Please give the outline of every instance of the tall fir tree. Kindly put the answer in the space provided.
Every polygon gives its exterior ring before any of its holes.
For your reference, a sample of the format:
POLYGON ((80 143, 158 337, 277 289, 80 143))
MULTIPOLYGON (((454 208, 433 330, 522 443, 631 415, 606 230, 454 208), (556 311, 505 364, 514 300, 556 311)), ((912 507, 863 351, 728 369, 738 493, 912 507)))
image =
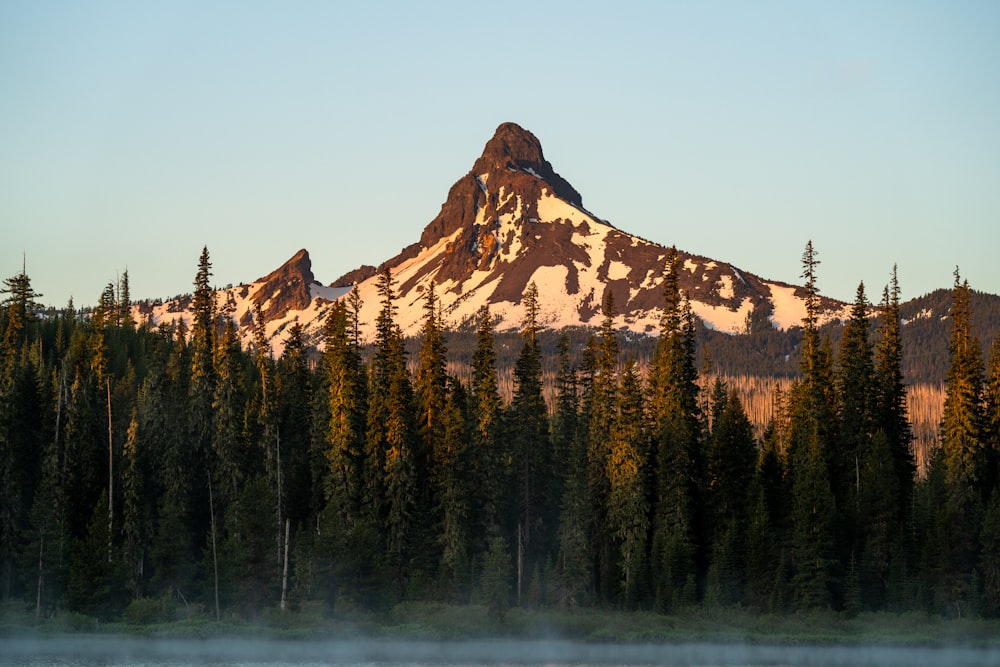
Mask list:
POLYGON ((550 546, 548 532, 552 525, 552 515, 557 501, 549 502, 546 491, 551 475, 551 449, 549 440, 547 407, 543 396, 541 354, 538 339, 540 327, 538 320, 539 307, 537 287, 532 281, 525 292, 522 301, 525 312, 522 328, 523 346, 514 366, 514 393, 510 409, 511 420, 512 462, 515 482, 513 486, 517 542, 519 546, 517 599, 521 601, 526 590, 524 577, 536 566, 543 564, 546 547, 550 546))
POLYGON ((750 519, 746 508, 749 490, 754 481, 757 462, 757 448, 753 434, 753 428, 736 393, 727 391, 723 383, 721 395, 715 403, 718 408, 709 439, 706 457, 706 470, 707 486, 705 494, 707 517, 706 524, 712 527, 710 534, 710 566, 706 596, 721 604, 734 604, 743 599, 747 525, 750 519))
POLYGON ((412 551, 413 512, 417 502, 415 435, 415 411, 413 391, 406 365, 406 351, 402 334, 394 319, 395 309, 394 281, 387 267, 379 277, 378 284, 382 305, 376 324, 375 352, 371 364, 369 403, 365 457, 364 498, 368 518, 374 525, 385 526, 384 537, 386 563, 389 568, 395 594, 400 597, 405 593, 409 572, 408 564, 412 551))
POLYGON ((679 286, 679 256, 673 247, 668 253, 664 281, 664 308, 660 325, 660 335, 649 373, 649 412, 653 430, 654 490, 651 564, 658 608, 667 611, 696 602, 701 546, 700 540, 699 493, 701 470, 699 446, 700 417, 695 352, 694 320, 688 303, 679 286))
MULTIPOLYGON (((837 485, 842 491, 842 502, 848 506, 843 509, 852 517, 851 524, 857 522, 858 482, 862 454, 870 448, 875 418, 875 372, 872 346, 868 338, 868 305, 863 282, 857 288, 855 301, 841 339, 838 363, 839 372, 837 377, 840 400, 840 442, 835 460, 837 485)), ((847 543, 855 541, 848 538, 847 543)))
MULTIPOLYGON (((433 280, 424 294, 424 322, 418 356, 414 390, 416 395, 417 419, 417 445, 414 458, 415 485, 418 492, 414 513, 415 527, 423 537, 417 541, 424 547, 418 557, 423 561, 423 571, 433 570, 432 563, 439 558, 432 547, 434 542, 427 537, 432 530, 429 519, 441 500, 434 495, 436 488, 431 482, 432 471, 441 457, 445 456, 446 436, 444 425, 445 408, 448 400, 447 349, 435 286, 433 280)), ((457 444, 453 442, 446 445, 453 447, 457 444)))
POLYGON ((944 472, 945 504, 939 517, 946 535, 947 551, 944 588, 947 596, 946 605, 957 610, 970 605, 973 588, 972 572, 978 557, 979 539, 984 501, 982 485, 986 476, 982 403, 984 374, 980 347, 972 332, 970 290, 956 268, 951 314, 950 363, 943 414, 940 428, 941 448, 939 454, 944 472))
POLYGON ((612 292, 607 290, 602 311, 603 317, 597 345, 596 365, 591 384, 592 406, 589 416, 588 441, 587 445, 589 537, 594 576, 601 599, 607 600, 619 592, 618 582, 613 570, 612 537, 608 514, 610 509, 609 499, 611 488, 609 457, 613 446, 612 431, 618 412, 618 371, 620 346, 614 326, 615 308, 612 292))
POLYGON ((617 570, 619 577, 621 598, 625 606, 631 608, 641 601, 641 596, 647 588, 645 584, 645 566, 649 525, 648 495, 645 482, 647 461, 645 425, 641 382, 634 360, 628 359, 623 370, 616 405, 617 410, 610 434, 610 449, 606 462, 608 483, 607 514, 608 531, 617 552, 617 570))
POLYGON ((591 582, 587 544, 588 509, 586 444, 579 428, 580 417, 577 374, 570 364, 568 337, 564 331, 558 343, 559 363, 552 434, 558 469, 562 471, 559 529, 559 542, 554 599, 563 608, 587 603, 591 582))
POLYGON ((509 478, 508 461, 502 437, 502 404, 499 392, 497 362, 492 318, 488 306, 483 306, 478 315, 479 321, 476 334, 476 346, 473 353, 471 373, 471 404, 474 418, 471 471, 479 482, 479 491, 476 495, 473 515, 476 519, 472 529, 471 543, 473 551, 480 554, 485 554, 493 538, 501 535, 502 518, 504 499, 503 493, 509 478))
POLYGON ((900 291, 896 267, 894 265, 889 285, 884 289, 881 307, 882 321, 875 349, 876 389, 876 430, 882 430, 886 435, 897 480, 900 512, 898 520, 905 523, 911 505, 916 473, 916 466, 912 444, 913 437, 907 409, 906 387, 903 376, 903 350, 901 338, 900 291))

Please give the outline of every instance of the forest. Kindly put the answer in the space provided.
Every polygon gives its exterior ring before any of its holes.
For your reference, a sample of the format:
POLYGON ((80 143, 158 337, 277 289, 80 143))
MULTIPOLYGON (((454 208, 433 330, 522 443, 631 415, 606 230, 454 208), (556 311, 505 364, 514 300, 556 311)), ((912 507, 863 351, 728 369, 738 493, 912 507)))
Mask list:
POLYGON ((410 600, 484 605, 498 619, 511 607, 645 610, 668 614, 703 605, 781 612, 806 610, 926 612, 950 617, 1000 614, 1000 335, 985 351, 973 333, 969 286, 955 270, 946 393, 936 450, 918 476, 906 403, 898 285, 894 271, 875 310, 862 287, 836 344, 818 325, 817 255, 810 241, 801 257, 807 298, 797 351, 798 367, 759 438, 735 389, 702 367, 695 317, 678 285, 678 261, 672 250, 664 268, 663 313, 653 355, 640 363, 613 324, 614 302, 604 302, 604 324, 577 344, 562 332, 552 353, 542 353, 538 290, 529 286, 509 391, 501 391, 496 337, 489 309, 481 310, 469 363, 455 364, 433 286, 425 292, 423 335, 407 342, 394 321, 394 281, 387 269, 379 277, 380 309, 372 342, 361 341, 357 291, 338 303, 325 324, 323 349, 316 355, 293 326, 280 358, 273 357, 258 310, 252 346, 241 348, 234 323, 214 303, 209 252, 203 249, 195 275, 190 328, 180 321, 149 330, 133 321, 127 275, 106 287, 91 312, 42 310, 25 271, 4 281, 0 309, 0 597, 42 618, 66 610, 110 621, 150 608, 165 616, 180 608, 253 618, 266 609, 290 610, 318 602, 325 610, 382 609, 410 600), (543 367, 555 374, 547 393, 543 367))

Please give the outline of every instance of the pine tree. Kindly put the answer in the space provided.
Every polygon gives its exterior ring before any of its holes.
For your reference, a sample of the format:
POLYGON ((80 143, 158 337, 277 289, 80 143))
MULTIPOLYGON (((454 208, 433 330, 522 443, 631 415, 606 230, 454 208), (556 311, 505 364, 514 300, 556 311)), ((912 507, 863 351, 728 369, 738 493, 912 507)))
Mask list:
POLYGON ((971 574, 977 560, 983 503, 982 490, 985 460, 982 405, 983 387, 983 366, 979 345, 971 331, 971 312, 968 283, 962 281, 956 268, 953 306, 951 312, 952 327, 949 348, 951 363, 947 378, 947 388, 941 427, 941 450, 946 498, 943 518, 949 552, 946 564, 946 589, 949 593, 948 605, 958 609, 968 601, 972 583, 971 574))
POLYGON ((138 408, 133 408, 126 440, 123 449, 124 464, 122 473, 123 487, 123 510, 122 531, 124 539, 123 552, 123 560, 127 568, 129 589, 133 599, 143 598, 145 582, 145 566, 151 526, 150 490, 147 484, 147 459, 139 429, 138 408))
POLYGON ((132 305, 131 300, 129 278, 127 268, 122 274, 118 286, 118 300, 117 304, 118 312, 117 319, 121 326, 127 330, 131 330, 135 328, 135 322, 131 310, 132 305))
POLYGON ((649 527, 649 511, 645 486, 646 470, 645 435, 641 383, 634 361, 629 358, 624 368, 618 393, 617 411, 610 435, 611 446, 606 462, 608 483, 607 512, 608 531, 617 548, 622 598, 627 608, 636 605, 644 588, 644 563, 647 551, 647 538, 649 527))
POLYGON ((37 311, 41 309, 41 305, 35 300, 43 296, 35 291, 31 284, 32 283, 23 266, 20 274, 4 279, 0 293, 9 295, 0 302, 0 308, 4 309, 6 323, 0 347, 0 361, 3 367, 9 368, 14 361, 14 356, 20 348, 24 338, 25 330, 29 322, 35 319, 37 311))
POLYGON ((649 374, 649 410, 653 432, 655 466, 651 564, 658 606, 665 611, 694 602, 697 594, 698 556, 701 547, 698 491, 701 477, 699 447, 700 413, 697 400, 699 390, 696 384, 694 322, 689 305, 679 288, 679 258, 675 248, 668 252, 664 282, 664 310, 661 320, 661 333, 649 374))
POLYGON ((368 419, 365 456, 364 497, 368 520, 377 526, 385 526, 385 553, 396 593, 401 596, 405 591, 408 573, 407 565, 412 549, 413 512, 417 502, 415 436, 415 412, 413 391, 406 365, 406 352, 402 334, 394 320, 395 313, 393 280, 387 267, 379 277, 378 286, 383 305, 376 322, 376 347, 371 366, 368 419))
POLYGON ((863 282, 858 287, 855 301, 841 341, 839 359, 838 387, 840 398, 839 406, 841 411, 840 443, 835 461, 838 480, 837 485, 843 492, 842 501, 848 506, 843 509, 851 515, 856 515, 860 461, 863 453, 869 449, 874 428, 875 371, 871 345, 868 339, 868 305, 863 282))
POLYGON ((546 489, 551 473, 551 450, 549 441, 547 408, 542 393, 541 355, 537 337, 540 326, 538 322, 539 303, 537 287, 531 282, 522 299, 525 310, 522 330, 523 346, 514 367, 514 395, 510 408, 512 428, 511 438, 513 447, 512 457, 515 479, 515 502, 519 543, 525 555, 518 563, 518 601, 524 591, 523 573, 533 567, 545 553, 547 533, 552 524, 550 517, 556 501, 547 502, 546 489))
POLYGON ((708 512, 707 525, 712 526, 711 547, 710 585, 715 586, 711 593, 717 603, 732 604, 742 599, 744 583, 744 548, 748 518, 745 507, 748 491, 755 476, 757 450, 752 427, 735 392, 724 394, 708 444, 706 459, 707 485, 706 497, 708 512))
POLYGON ((328 417, 328 427, 324 452, 329 469, 326 485, 326 500, 336 508, 336 512, 348 526, 360 519, 362 495, 365 442, 365 417, 367 405, 367 394, 359 352, 351 339, 346 308, 344 302, 337 302, 327 318, 324 331, 324 367, 328 397, 324 412, 328 417))
POLYGON ((987 376, 985 383, 985 435, 987 450, 987 466, 984 476, 984 490, 997 490, 1000 486, 1000 332, 999 332, 991 347, 990 358, 987 376))
POLYGON ((34 497, 29 517, 30 527, 22 558, 22 571, 28 584, 27 591, 34 602, 36 620, 40 620, 64 596, 68 565, 69 527, 66 520, 66 507, 68 500, 64 494, 62 479, 62 462, 61 423, 65 389, 65 378, 52 371, 52 386, 56 399, 55 413, 51 416, 56 426, 45 443, 41 464, 41 478, 34 497))
POLYGON ((982 597, 981 610, 984 615, 991 617, 1000 616, 1000 489, 994 489, 987 505, 980 534, 981 558, 978 571, 982 574, 982 597))
POLYGON ((609 525, 609 496, 611 489, 609 458, 612 446, 612 429, 617 416, 618 386, 619 342, 614 327, 615 307, 612 293, 608 289, 602 311, 603 317, 597 350, 596 365, 591 384, 592 398, 588 432, 589 438, 587 449, 589 513, 590 519, 589 536, 599 596, 606 600, 614 593, 618 583, 612 572, 612 531, 609 525))
MULTIPOLYGON (((307 520, 311 514, 311 489, 313 485, 313 475, 320 472, 313 469, 310 457, 311 421, 311 408, 313 401, 312 375, 309 368, 309 359, 302 326, 297 321, 289 330, 282 355, 277 364, 277 398, 276 403, 278 438, 280 442, 284 467, 282 475, 283 505, 287 516, 295 526, 307 520)), ((364 415, 362 410, 357 423, 359 433, 363 432, 364 415)), ((363 379, 357 384, 363 388, 363 379)))
POLYGON ((213 421, 212 449, 215 471, 216 500, 224 510, 228 503, 234 501, 253 467, 249 459, 246 444, 243 439, 244 429, 244 411, 246 391, 243 382, 241 363, 241 351, 234 323, 229 319, 217 346, 214 364, 216 379, 211 409, 213 421))
MULTIPOLYGON (((44 366, 37 348, 28 343, 25 336, 18 349, 11 352, 7 363, 0 367, 0 600, 9 599, 18 583, 16 564, 23 533, 28 527, 29 513, 41 475, 42 453, 48 438, 42 426, 48 424, 48 406, 44 366)), ((15 303, 7 308, 8 313, 19 308, 15 303)), ((11 340, 22 337, 18 333, 11 340)))
POLYGON ((473 515, 476 519, 471 540, 473 550, 480 554, 485 553, 492 539, 500 535, 503 494, 508 478, 507 457, 502 449, 501 430, 502 408, 498 385, 497 364, 492 316, 486 305, 480 310, 471 370, 471 410, 475 421, 472 437, 472 473, 479 482, 479 491, 476 495, 473 515))
POLYGON ((440 573, 444 592, 449 599, 462 601, 468 589, 469 546, 472 498, 476 491, 474 478, 470 477, 469 422, 467 415, 467 396, 461 384, 451 379, 448 384, 446 398, 441 415, 441 439, 436 452, 433 473, 436 503, 435 512, 437 519, 437 545, 440 551, 440 573))
POLYGON ((889 603, 894 569, 899 566, 903 557, 903 525, 900 521, 899 494, 898 480, 888 437, 881 429, 861 455, 859 478, 858 510, 859 522, 856 548, 860 554, 859 581, 863 599, 867 607, 876 609, 884 607, 889 603))
POLYGON ((570 607, 587 602, 587 594, 590 584, 587 544, 588 501, 587 492, 587 465, 585 443, 579 429, 579 410, 576 372, 570 366, 568 339, 564 331, 559 340, 559 368, 556 384, 555 412, 553 416, 553 444, 556 455, 557 469, 562 470, 559 530, 559 547, 555 599, 560 607, 570 607))
MULTIPOLYGON (((445 443, 444 413, 448 397, 446 365, 447 348, 433 280, 425 293, 423 333, 418 355, 415 383, 418 443, 414 457, 415 471, 415 484, 418 491, 414 513, 421 535, 431 531, 429 518, 441 499, 434 497, 435 486, 431 483, 432 471, 444 455, 445 443)), ((426 551, 420 555, 426 571, 432 569, 431 562, 437 558, 436 554, 426 551)), ((432 540, 425 539, 421 542, 428 543, 432 540)), ((457 443, 453 442, 448 445, 454 447, 457 443)))
POLYGON ((882 304, 882 322, 879 339, 875 348, 876 384, 876 400, 875 429, 885 433, 889 447, 897 480, 896 485, 899 496, 897 521, 901 524, 908 520, 908 513, 912 503, 916 466, 912 449, 912 432, 907 412, 906 393, 902 368, 902 345, 900 335, 901 323, 899 309, 900 290, 895 265, 890 283, 884 290, 882 304))
POLYGON ((833 534, 835 502, 830 486, 826 462, 821 448, 819 436, 815 431, 808 444, 796 448, 794 458, 792 495, 793 499, 793 532, 792 555, 794 559, 795 572, 793 584, 796 606, 801 609, 827 608, 832 604, 833 534))

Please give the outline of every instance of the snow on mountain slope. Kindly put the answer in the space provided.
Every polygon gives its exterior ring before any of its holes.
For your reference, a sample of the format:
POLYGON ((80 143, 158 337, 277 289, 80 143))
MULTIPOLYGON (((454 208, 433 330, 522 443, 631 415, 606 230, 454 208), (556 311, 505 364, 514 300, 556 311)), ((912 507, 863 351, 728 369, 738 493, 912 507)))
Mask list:
MULTIPOLYGON (((307 251, 300 251, 279 269, 249 285, 219 291, 218 302, 240 326, 242 340, 250 340, 254 304, 260 305, 275 352, 280 353, 289 328, 296 322, 302 325, 307 343, 320 344, 323 323, 333 302, 357 285, 363 304, 360 314, 362 336, 370 340, 381 304, 377 288, 378 272, 387 268, 393 276, 396 292, 396 321, 407 336, 420 333, 426 292, 433 282, 446 321, 453 327, 473 327, 481 306, 488 305, 499 330, 519 328, 523 317, 522 297, 531 281, 538 286, 541 324, 555 328, 572 325, 598 326, 602 307, 608 293, 615 299, 617 327, 644 333, 657 333, 662 309, 662 279, 669 248, 628 234, 587 211, 580 195, 546 160, 537 137, 513 123, 503 123, 468 173, 452 186, 438 216, 425 227, 419 241, 377 267, 360 267, 325 288, 314 279, 307 251)), ((710 328, 734 334, 744 331, 759 308, 774 326, 784 329, 800 324, 804 310, 804 288, 765 280, 725 263, 679 251, 679 286, 689 296, 693 311, 710 328)), ((190 321, 185 301, 148 307, 138 317, 155 324, 179 317, 190 321)), ((844 316, 845 304, 821 299, 821 319, 844 316)))

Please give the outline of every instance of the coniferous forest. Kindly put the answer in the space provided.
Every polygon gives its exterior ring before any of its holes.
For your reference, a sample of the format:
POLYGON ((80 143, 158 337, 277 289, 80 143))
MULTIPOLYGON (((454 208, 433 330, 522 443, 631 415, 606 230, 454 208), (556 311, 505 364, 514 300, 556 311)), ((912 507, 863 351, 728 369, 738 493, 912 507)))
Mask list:
POLYGON ((639 609, 672 613, 700 605, 784 612, 811 609, 921 611, 948 616, 1000 616, 1000 337, 986 353, 971 332, 970 287, 955 273, 946 397, 937 450, 923 475, 917 475, 906 408, 896 273, 873 308, 862 285, 836 348, 818 326, 817 256, 810 242, 801 258, 807 295, 799 373, 758 440, 739 398, 723 381, 699 372, 695 318, 678 284, 677 256, 669 254, 664 274, 663 313, 654 355, 643 364, 623 352, 610 297, 604 304, 604 324, 579 351, 562 339, 552 397, 543 388, 538 291, 531 286, 523 298, 524 317, 511 397, 501 398, 491 313, 481 310, 468 374, 449 375, 448 339, 433 287, 426 292, 423 332, 412 354, 395 322, 393 276, 380 275, 381 306, 371 343, 361 341, 357 292, 338 303, 326 323, 321 355, 312 355, 296 326, 278 358, 273 357, 258 310, 252 346, 241 348, 234 323, 214 304, 209 253, 203 250, 194 279, 193 320, 151 329, 132 321, 127 274, 104 290, 91 313, 41 311, 25 271, 4 281, 0 313, 0 596, 43 618, 63 609, 113 621, 138 605, 197 606, 209 617, 320 603, 327 609, 384 609, 404 600, 483 605, 498 618, 511 606, 639 609))

